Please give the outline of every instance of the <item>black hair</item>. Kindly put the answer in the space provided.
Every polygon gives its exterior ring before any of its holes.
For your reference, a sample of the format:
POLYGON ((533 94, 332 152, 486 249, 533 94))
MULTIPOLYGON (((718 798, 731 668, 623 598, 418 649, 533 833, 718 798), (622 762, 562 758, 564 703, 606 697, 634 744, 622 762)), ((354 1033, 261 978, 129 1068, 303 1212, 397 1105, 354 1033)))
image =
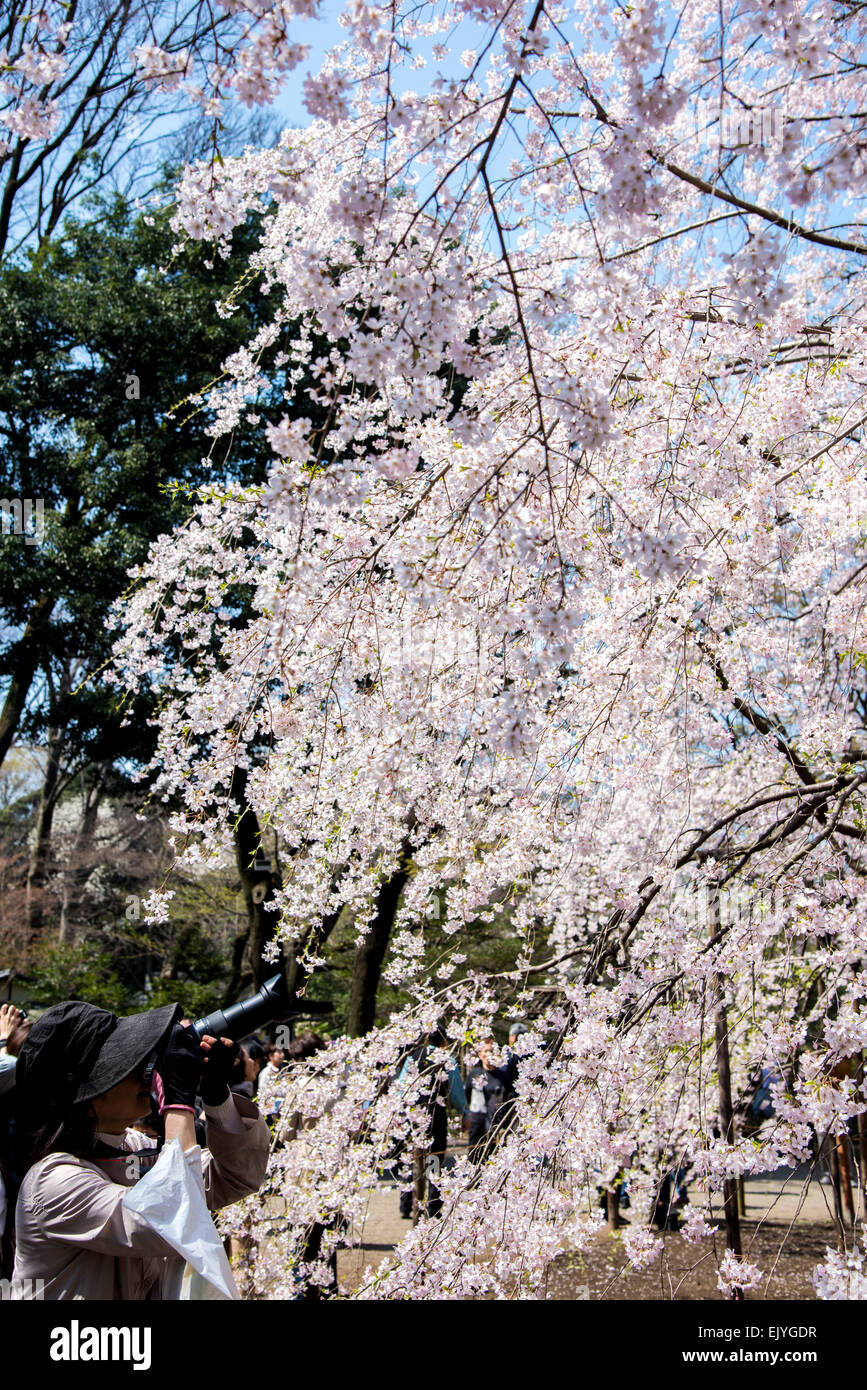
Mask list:
POLYGON ((254 1062, 264 1064, 266 1060, 266 1053, 261 1043, 255 1038, 251 1037, 243 1040, 241 1044, 254 1062))
POLYGON ((303 1060, 312 1055, 325 1046, 325 1041, 316 1033, 307 1033, 289 1043, 288 1052, 289 1059, 293 1061, 303 1060))
POLYGON ((25 1139, 24 1146, 28 1168, 52 1152, 63 1152, 85 1159, 94 1149, 96 1121, 89 1111, 90 1102, 79 1102, 63 1115, 49 1111, 49 1118, 30 1126, 24 1126, 25 1139))

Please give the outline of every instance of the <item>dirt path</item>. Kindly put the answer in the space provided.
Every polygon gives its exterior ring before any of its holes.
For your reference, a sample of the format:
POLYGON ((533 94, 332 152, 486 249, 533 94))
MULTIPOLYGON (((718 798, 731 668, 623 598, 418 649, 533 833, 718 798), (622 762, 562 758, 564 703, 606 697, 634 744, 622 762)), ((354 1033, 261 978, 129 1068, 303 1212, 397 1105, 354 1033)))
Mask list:
MULTIPOLYGON (((823 1260, 826 1246, 836 1244, 830 1189, 804 1169, 745 1180, 746 1218, 742 1221, 744 1258, 759 1266, 765 1276, 762 1287, 751 1292, 749 1298, 786 1299, 813 1299, 810 1277, 816 1264, 823 1260)), ((563 1255, 549 1268, 546 1293, 548 1298, 606 1300, 723 1299, 716 1285, 716 1264, 726 1245, 722 1231, 692 1247, 675 1232, 665 1232, 662 1256, 646 1271, 627 1270, 619 1236, 601 1232, 585 1255, 563 1255)), ((408 1231, 410 1223, 400 1217, 398 1186, 383 1181, 370 1191, 366 1217, 360 1229, 361 1246, 339 1252, 337 1277, 344 1292, 358 1288, 367 1267, 375 1267, 385 1259, 408 1231)), ((863 1207, 859 1207, 858 1218, 863 1220, 863 1207)))

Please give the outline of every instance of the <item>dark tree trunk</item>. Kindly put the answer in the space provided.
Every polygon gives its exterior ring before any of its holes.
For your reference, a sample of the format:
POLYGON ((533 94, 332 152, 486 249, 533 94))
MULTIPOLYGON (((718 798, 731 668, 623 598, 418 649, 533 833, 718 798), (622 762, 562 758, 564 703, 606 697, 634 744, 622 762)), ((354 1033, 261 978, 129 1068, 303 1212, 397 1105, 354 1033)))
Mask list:
POLYGON ((57 730, 51 730, 49 736, 47 762, 41 790, 37 821, 29 861, 26 891, 26 906, 28 929, 32 936, 40 933, 44 925, 45 913, 45 886, 50 864, 53 817, 56 806, 60 772, 59 754, 62 743, 62 734, 57 730))
POLYGON ((395 874, 381 885, 377 898, 376 912, 367 934, 360 943, 356 951, 353 964, 347 1027, 350 1036, 362 1036, 372 1029, 375 1022, 377 993, 383 964, 395 918, 401 892, 409 877, 408 864, 409 846, 405 843, 402 854, 401 865, 395 874))
POLYGON ((22 637, 13 649, 10 671, 10 683, 0 715, 0 764, 1 766, 13 742, 42 653, 41 639, 55 604, 54 597, 44 593, 37 600, 22 637))
POLYGON ((74 907, 80 900, 81 885, 86 879, 92 865, 92 847, 98 819, 98 813, 106 792, 109 764, 103 763, 81 771, 80 778, 83 810, 71 857, 71 862, 63 876, 63 900, 61 910, 59 937, 61 943, 65 942, 69 935, 68 909, 71 903, 74 907))
POLYGON ((413 1181, 411 1215, 411 1221, 413 1226, 417 1225, 421 1213, 425 1210, 426 1200, 426 1169, 427 1151, 414 1146, 413 1151, 413 1181))
POLYGON ((613 1189, 606 1189, 605 1196, 605 1206, 607 1227, 610 1232, 621 1228, 624 1224, 619 1212, 620 1198, 620 1182, 614 1184, 613 1189))
MULTIPOLYGON (((280 886, 281 876, 277 862, 265 858, 258 819, 246 796, 247 772, 236 768, 232 784, 232 797, 242 809, 233 826, 236 850, 236 861, 246 906, 247 926, 234 942, 231 974, 226 995, 227 1002, 235 1002, 245 978, 244 962, 248 951, 254 988, 259 989, 267 975, 275 974, 275 965, 266 965, 262 958, 263 947, 274 933, 279 919, 278 914, 265 909, 265 904, 273 900, 274 890, 280 886)), ((294 1001, 307 982, 310 974, 297 959, 303 948, 323 945, 339 919, 341 907, 310 925, 303 939, 287 957, 281 950, 276 967, 283 972, 289 998, 294 1001)))
POLYGON ((830 1173, 835 1224, 837 1232, 838 1250, 845 1255, 846 1247, 846 1235, 842 1204, 840 1177, 836 1144, 833 1136, 828 1133, 825 1138, 824 1147, 827 1165, 830 1173))
POLYGON ((240 992, 244 977, 243 964, 249 936, 249 925, 236 938, 233 946, 231 971, 223 1005, 235 1002, 240 992))
MULTIPOLYGON (((246 941, 238 953, 238 942, 235 947, 237 972, 240 977, 240 965, 245 945, 249 947, 250 965, 255 989, 259 989, 268 974, 274 973, 273 965, 267 966, 263 958, 264 946, 275 930, 278 918, 274 912, 266 910, 265 904, 273 899, 275 887, 279 886, 275 866, 263 856, 261 831, 256 813, 249 804, 246 794, 247 771, 236 767, 232 780, 231 797, 242 808, 233 825, 236 851, 236 860, 247 912, 247 926, 246 941)), ((233 977, 230 987, 236 983, 233 977)))
POLYGON ((320 923, 313 923, 307 930, 297 949, 291 953, 290 957, 284 960, 284 973, 289 997, 294 999, 305 987, 310 977, 310 973, 301 963, 298 958, 302 949, 310 949, 317 953, 327 940, 337 923, 342 910, 342 905, 324 917, 320 923))
MULTIPOLYGON (((47 758, 41 791, 37 820, 29 862, 26 895, 26 905, 28 928, 32 936, 38 934, 44 927, 46 883, 50 867, 53 819, 61 789, 61 762, 66 730, 63 726, 49 728, 47 746, 47 758)), ((63 670, 58 696, 61 704, 68 695, 72 685, 72 667, 68 663, 63 670)), ((53 701, 55 693, 52 685, 51 694, 53 701)))

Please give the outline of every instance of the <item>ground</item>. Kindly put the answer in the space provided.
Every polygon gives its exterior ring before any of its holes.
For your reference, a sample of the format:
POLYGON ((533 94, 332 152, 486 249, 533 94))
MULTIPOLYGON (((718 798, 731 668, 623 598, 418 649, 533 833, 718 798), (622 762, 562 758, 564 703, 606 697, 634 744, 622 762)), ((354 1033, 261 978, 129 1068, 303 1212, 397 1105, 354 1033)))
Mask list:
MULTIPOLYGON (((748 1292, 747 1300, 807 1300, 815 1298, 810 1275, 825 1255, 826 1246, 837 1244, 830 1189, 805 1169, 748 1179, 745 1184, 746 1216, 742 1221, 743 1257, 760 1268, 764 1276, 762 1286, 748 1292)), ((560 1256, 549 1268, 542 1296, 557 1300, 722 1300, 726 1297, 717 1289, 716 1256, 723 1254, 725 1242, 722 1229, 696 1246, 686 1243, 677 1232, 665 1232, 662 1255, 645 1271, 629 1270, 619 1234, 600 1233, 586 1253, 560 1256)), ((378 1265, 404 1236, 410 1224, 399 1217, 399 1192, 392 1182, 384 1182, 371 1192, 365 1220, 359 1231, 361 1246, 339 1252, 338 1275, 342 1291, 349 1292, 360 1284, 366 1267, 378 1265)), ((858 1216, 863 1221, 863 1201, 858 1216)))
MULTIPOLYGON (((559 1258, 549 1269, 545 1294, 549 1299, 634 1300, 723 1300, 718 1288, 713 1243, 709 1237, 696 1246, 689 1245, 675 1232, 664 1233, 664 1253, 647 1271, 629 1270, 618 1239, 606 1234, 598 1236, 590 1253, 559 1258)), ((800 1220, 791 1228, 787 1222, 765 1220, 760 1223, 748 1220, 742 1224, 744 1258, 759 1266, 766 1277, 761 1287, 749 1291, 747 1299, 804 1300, 816 1298, 810 1279, 814 1267, 824 1258, 826 1245, 834 1239, 833 1230, 825 1224, 800 1220)), ((722 1255, 725 1241, 716 1236, 718 1257, 722 1255)))

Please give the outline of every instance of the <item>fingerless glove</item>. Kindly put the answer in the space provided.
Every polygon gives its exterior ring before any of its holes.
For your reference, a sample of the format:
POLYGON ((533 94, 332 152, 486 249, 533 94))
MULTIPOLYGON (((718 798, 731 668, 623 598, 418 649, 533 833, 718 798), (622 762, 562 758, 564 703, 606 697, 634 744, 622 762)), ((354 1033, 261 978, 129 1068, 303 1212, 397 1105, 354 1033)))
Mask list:
POLYGON ((204 1059, 201 1081, 201 1099, 205 1105, 214 1106, 221 1104, 228 1098, 230 1078, 239 1050, 239 1043, 217 1039, 210 1047, 204 1059))
POLYGON ((196 1096, 199 1092, 204 1059, 199 1039, 191 1029, 176 1025, 170 1036, 169 1041, 154 1080, 159 1083, 156 1087, 161 1112, 170 1107, 179 1106, 193 1110, 196 1096))

